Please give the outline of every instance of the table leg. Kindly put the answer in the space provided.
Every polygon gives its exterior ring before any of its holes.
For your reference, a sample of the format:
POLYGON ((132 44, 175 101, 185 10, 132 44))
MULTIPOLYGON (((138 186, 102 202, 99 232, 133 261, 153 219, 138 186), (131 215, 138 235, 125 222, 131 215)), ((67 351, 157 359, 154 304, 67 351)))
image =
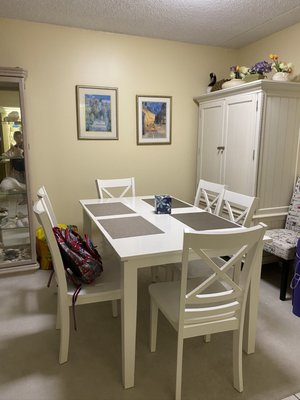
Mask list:
POLYGON ((243 344, 243 348, 246 353, 250 354, 255 352, 256 333, 257 327, 258 310, 259 302, 259 292, 261 275, 262 261, 263 247, 263 243, 261 243, 255 263, 255 267, 253 270, 249 290, 246 309, 244 328, 243 344))
POLYGON ((122 319, 122 377, 124 388, 126 389, 134 386, 135 361, 136 341, 137 304, 137 267, 129 262, 122 262, 121 268, 122 272, 121 281, 123 291, 123 295, 121 303, 122 319))
POLYGON ((85 211, 83 208, 83 232, 89 236, 90 239, 92 235, 92 221, 90 217, 85 211))

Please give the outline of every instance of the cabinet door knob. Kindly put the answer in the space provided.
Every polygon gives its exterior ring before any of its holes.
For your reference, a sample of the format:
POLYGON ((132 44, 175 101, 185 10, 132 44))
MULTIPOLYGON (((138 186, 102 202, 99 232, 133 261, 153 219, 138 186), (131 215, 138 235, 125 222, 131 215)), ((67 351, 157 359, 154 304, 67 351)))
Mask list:
POLYGON ((225 146, 219 146, 218 145, 217 150, 221 151, 219 150, 225 150, 225 146))

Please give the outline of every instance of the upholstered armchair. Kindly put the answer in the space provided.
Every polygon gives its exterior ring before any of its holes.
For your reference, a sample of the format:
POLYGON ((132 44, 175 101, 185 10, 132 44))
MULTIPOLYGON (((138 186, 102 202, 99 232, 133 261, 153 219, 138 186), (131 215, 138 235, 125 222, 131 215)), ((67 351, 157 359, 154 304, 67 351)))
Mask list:
POLYGON ((280 299, 285 301, 290 269, 290 268, 294 261, 296 251, 297 241, 300 236, 300 177, 298 177, 296 183, 290 204, 284 229, 271 229, 266 231, 266 235, 272 239, 272 242, 264 244, 264 250, 278 257, 282 264, 280 291, 280 299))

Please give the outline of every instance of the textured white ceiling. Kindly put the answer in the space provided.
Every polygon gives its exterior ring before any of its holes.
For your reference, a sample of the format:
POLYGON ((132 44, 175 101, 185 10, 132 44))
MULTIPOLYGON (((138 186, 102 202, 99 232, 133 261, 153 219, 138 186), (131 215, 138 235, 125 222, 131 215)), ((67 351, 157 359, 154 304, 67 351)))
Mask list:
POLYGON ((0 0, 0 17, 21 19, 38 22, 111 32, 172 40, 214 46, 239 48, 292 25, 300 22, 300 0, 140 0, 0 0))

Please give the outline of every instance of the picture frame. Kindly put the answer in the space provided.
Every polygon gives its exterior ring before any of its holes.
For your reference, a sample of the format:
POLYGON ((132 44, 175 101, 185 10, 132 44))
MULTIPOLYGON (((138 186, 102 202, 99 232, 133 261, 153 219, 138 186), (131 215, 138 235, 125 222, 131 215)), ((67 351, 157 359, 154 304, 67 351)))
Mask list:
POLYGON ((171 134, 172 96, 146 96, 136 95, 137 117, 137 144, 140 145, 167 144, 171 144, 171 134))
POLYGON ((118 96, 118 89, 116 88, 91 86, 84 86, 76 85, 76 99, 77 121, 77 125, 78 139, 91 140, 118 140, 118 123, 117 118, 118 96))

